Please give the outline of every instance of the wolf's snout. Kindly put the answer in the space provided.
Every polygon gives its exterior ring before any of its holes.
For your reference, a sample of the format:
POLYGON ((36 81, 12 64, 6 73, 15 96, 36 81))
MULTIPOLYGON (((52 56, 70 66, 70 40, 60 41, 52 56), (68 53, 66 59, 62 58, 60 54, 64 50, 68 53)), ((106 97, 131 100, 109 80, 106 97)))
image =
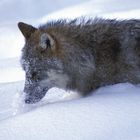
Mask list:
POLYGON ((29 99, 25 99, 25 103, 28 104, 33 104, 40 101, 42 99, 37 98, 39 99, 35 99, 27 98, 29 99))
POLYGON ((28 88, 24 88, 27 90, 24 90, 25 94, 24 102, 27 104, 33 104, 39 102, 45 95, 47 91, 47 90, 39 88, 35 88, 35 86, 33 90, 33 88, 29 88, 28 90, 28 88), (30 89, 32 91, 29 91, 29 89, 30 89))

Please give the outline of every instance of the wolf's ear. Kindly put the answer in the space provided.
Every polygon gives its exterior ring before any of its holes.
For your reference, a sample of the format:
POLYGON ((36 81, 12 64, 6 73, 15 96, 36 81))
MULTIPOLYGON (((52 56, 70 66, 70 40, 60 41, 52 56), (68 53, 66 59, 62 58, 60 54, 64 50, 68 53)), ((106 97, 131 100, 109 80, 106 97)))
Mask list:
POLYGON ((18 25, 19 28, 25 38, 28 39, 31 35, 33 33, 38 29, 34 27, 25 23, 21 22, 19 22, 18 25))
POLYGON ((48 48, 53 49, 54 49, 55 45, 55 41, 54 40, 49 34, 45 33, 43 33, 42 35, 41 33, 40 40, 40 44, 39 44, 42 49, 44 50, 48 48))

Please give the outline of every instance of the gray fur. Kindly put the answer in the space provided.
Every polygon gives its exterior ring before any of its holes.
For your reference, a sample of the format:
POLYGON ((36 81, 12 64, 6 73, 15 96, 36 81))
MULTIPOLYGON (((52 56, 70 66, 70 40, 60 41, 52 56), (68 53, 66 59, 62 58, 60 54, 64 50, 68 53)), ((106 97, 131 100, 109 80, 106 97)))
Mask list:
POLYGON ((26 73, 26 79, 24 92, 26 92, 26 99, 27 103, 34 103, 42 99, 50 88, 57 86, 58 87, 72 90, 76 90, 82 95, 89 95, 93 91, 98 88, 102 86, 110 85, 118 83, 127 82, 131 83, 136 84, 140 83, 140 20, 130 20, 118 21, 114 20, 92 19, 87 21, 80 19, 80 23, 75 20, 67 22, 68 21, 62 20, 48 23, 39 27, 38 29, 41 34, 46 33, 50 35, 56 44, 57 47, 52 49, 46 47, 44 51, 37 47, 39 43, 36 41, 35 36, 36 31, 27 39, 24 47, 22 51, 22 65, 26 73))

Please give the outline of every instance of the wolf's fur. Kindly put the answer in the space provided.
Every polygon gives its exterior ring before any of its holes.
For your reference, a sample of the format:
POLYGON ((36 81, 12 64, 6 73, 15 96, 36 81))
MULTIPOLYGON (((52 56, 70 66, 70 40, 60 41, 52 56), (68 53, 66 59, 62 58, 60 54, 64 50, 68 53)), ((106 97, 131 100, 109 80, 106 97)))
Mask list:
POLYGON ((98 19, 90 20, 86 21, 81 19, 77 19, 68 22, 64 20, 60 20, 55 22, 51 22, 41 26, 37 29, 29 25, 23 23, 19 23, 19 27, 21 31, 25 37, 26 41, 25 45, 22 51, 22 57, 21 59, 22 65, 26 73, 26 79, 24 91, 26 92, 26 103, 33 103, 38 101, 43 98, 43 97, 50 88, 56 86, 72 90, 76 90, 83 95, 87 95, 99 87, 112 84, 125 82, 129 82, 135 84, 140 83, 140 20, 127 20, 123 21, 109 20, 98 19), (41 41, 45 39, 45 43, 41 41), (43 33, 43 39, 41 37, 43 33))

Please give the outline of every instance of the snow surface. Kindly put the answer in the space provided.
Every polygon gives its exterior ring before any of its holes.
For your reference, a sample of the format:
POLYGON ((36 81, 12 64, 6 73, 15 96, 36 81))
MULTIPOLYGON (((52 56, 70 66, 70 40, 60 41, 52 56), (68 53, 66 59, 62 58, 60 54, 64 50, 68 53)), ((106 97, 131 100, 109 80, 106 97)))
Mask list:
MULTIPOLYGON (((23 100, 24 94, 22 93, 24 85, 24 79, 25 75, 20 66, 19 60, 21 48, 25 41, 15 25, 10 25, 8 24, 4 25, 0 25, 0 75, 0 140, 65 140, 134 140, 140 140, 140 86, 127 83, 123 83, 105 87, 103 87, 95 91, 90 97, 84 98, 79 97, 76 92, 69 92, 56 88, 50 89, 43 100, 33 105, 24 105, 23 100)), ((140 4, 139 0, 128 0, 124 1, 120 0, 89 0, 78 5, 58 11, 48 15, 43 15, 38 19, 31 19, 31 22, 35 21, 37 25, 52 19, 65 18, 74 18, 83 15, 91 17, 117 18, 119 19, 140 18, 140 4)), ((2 0, 3 3, 7 2, 7 0, 2 0)))
MULTIPOLYGON (((20 113, 16 116, 11 117, 5 120, 1 120, 0 125, 0 140, 8 140, 6 139, 14 140, 16 139, 21 140, 42 140, 46 139, 53 140, 86 140, 111 140, 109 139, 118 140, 140 140, 140 101, 139 103, 140 95, 140 88, 127 83, 125 84, 119 84, 112 86, 105 87, 101 88, 95 92, 92 96, 85 98, 74 99, 69 101, 61 100, 63 98, 61 97, 54 101, 57 95, 56 95, 51 99, 45 98, 43 102, 38 105, 30 107, 24 106, 20 107, 20 113)), ((13 83, 8 88, 9 91, 16 92, 17 89, 13 89, 13 83)), ((54 89, 51 94, 58 92, 62 92, 62 91, 54 89)), ((8 87, 3 85, 3 90, 8 87)), ((7 91, 3 91, 4 95, 7 91)), ((9 98, 9 95, 5 95, 5 96, 9 98)), ((17 88, 19 85, 17 82, 17 88)), ((17 108, 13 108, 13 110, 17 108)))

